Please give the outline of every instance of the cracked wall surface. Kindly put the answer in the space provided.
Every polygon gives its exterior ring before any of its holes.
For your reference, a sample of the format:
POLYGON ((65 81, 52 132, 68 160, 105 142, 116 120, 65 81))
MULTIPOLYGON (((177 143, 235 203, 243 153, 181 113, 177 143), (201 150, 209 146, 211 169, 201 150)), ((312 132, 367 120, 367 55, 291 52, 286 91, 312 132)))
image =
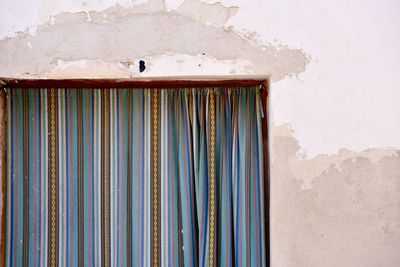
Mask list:
MULTIPOLYGON (((229 78, 242 77, 266 77, 270 78, 269 107, 269 122, 271 169, 271 266, 397 266, 400 261, 400 107, 400 67, 399 36, 400 18, 396 12, 400 6, 396 1, 367 0, 362 2, 341 0, 330 1, 260 0, 202 0, 41 0, 5 0, 0 11, 0 77, 17 78, 102 78, 183 77, 194 78, 215 76, 229 78), (145 61, 146 69, 140 73, 139 60, 145 61)), ((0 115, 5 111, 0 105, 0 115)))

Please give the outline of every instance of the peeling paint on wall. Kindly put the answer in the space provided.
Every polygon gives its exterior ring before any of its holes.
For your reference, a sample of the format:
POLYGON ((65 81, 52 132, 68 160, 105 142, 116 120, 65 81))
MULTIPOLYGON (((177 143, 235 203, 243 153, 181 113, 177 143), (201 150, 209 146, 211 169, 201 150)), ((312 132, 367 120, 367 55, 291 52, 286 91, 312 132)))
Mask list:
POLYGON ((400 150, 371 149, 360 153, 347 152, 341 155, 322 156, 309 160, 304 160, 298 157, 299 147, 298 141, 291 135, 287 126, 276 126, 272 128, 271 175, 271 215, 271 252, 272 266, 320 266, 324 264, 331 266, 397 266, 400 261, 398 246, 400 239, 400 150), (305 166, 312 166, 316 170, 312 177, 305 166), (304 184, 308 185, 305 189, 304 184))
POLYGON ((321 154, 312 159, 308 159, 304 155, 300 153, 301 148, 298 142, 294 137, 294 132, 288 124, 273 127, 273 134, 280 137, 279 142, 272 141, 271 146, 274 150, 273 151, 280 149, 280 147, 287 146, 291 141, 292 149, 287 157, 287 163, 293 171, 293 174, 295 178, 301 185, 302 190, 313 189, 313 182, 314 178, 322 174, 327 170, 333 170, 342 171, 342 162, 352 162, 359 158, 367 158, 374 164, 386 156, 390 157, 398 154, 400 150, 394 149, 382 149, 374 148, 368 149, 358 152, 351 151, 345 148, 340 149, 337 154, 321 154), (280 143, 285 140, 287 141, 284 143, 280 143))
MULTIPOLYGON (((0 40, 0 77, 31 78, 114 78, 223 75, 268 75, 272 80, 271 113, 281 123, 287 122, 296 127, 296 134, 302 129, 302 149, 289 125, 277 126, 271 125, 271 252, 272 266, 398 266, 400 261, 400 150, 381 148, 398 146, 398 86, 399 73, 396 34, 400 24, 394 3, 374 1, 355 2, 343 1, 309 1, 306 5, 298 1, 238 1, 238 6, 227 6, 215 1, 211 4, 196 0, 179 1, 175 7, 168 6, 164 0, 138 0, 122 6, 124 1, 56 1, 47 0, 29 5, 38 9, 38 19, 21 20, 19 29, 34 21, 34 25, 12 37, 0 40), (341 147, 354 145, 357 151, 376 145, 376 147, 356 153, 342 147, 337 154, 324 155, 341 147), (308 159, 299 152, 309 149, 314 144, 313 159, 308 159), (146 69, 140 73, 139 60, 145 60, 146 69), (44 24, 38 23, 50 14, 55 14, 44 24), (289 76, 296 77, 307 69, 300 79, 283 79, 289 76), (237 18, 235 26, 226 26, 237 18), (293 44, 288 46, 279 43, 293 44)), ((13 14, 4 17, 3 22, 17 14, 23 18, 22 4, 16 1, 13 14)), ((0 105, 0 117, 4 111, 0 105)))
MULTIPOLYGON (((140 75, 123 62, 135 62, 144 57, 148 59, 150 65, 157 65, 157 58, 169 54, 193 57, 198 62, 203 61, 198 70, 204 69, 224 61, 238 62, 228 70, 216 71, 208 74, 218 75, 237 74, 254 74, 270 76, 272 80, 279 80, 288 75, 295 75, 304 71, 309 60, 302 50, 278 45, 268 45, 257 42, 247 35, 240 34, 223 26, 228 19, 236 13, 237 7, 225 7, 219 3, 208 5, 197 1, 187 0, 175 11, 167 12, 160 1, 153 1, 131 8, 127 8, 117 5, 100 12, 95 11, 72 13, 63 12, 51 18, 50 22, 39 26, 34 34, 27 32, 21 33, 14 37, 0 41, 0 76, 13 77, 54 77, 58 78, 79 77, 90 77, 106 72, 108 77, 118 77, 122 78, 138 76, 140 75), (75 63, 83 60, 94 63, 81 67, 75 63), (76 69, 83 69, 80 74, 76 69), (97 68, 97 62, 101 67, 97 68)), ((160 75, 153 72, 150 67, 144 72, 144 76, 160 75)), ((184 69, 179 73, 169 73, 176 76, 189 74, 184 69)))

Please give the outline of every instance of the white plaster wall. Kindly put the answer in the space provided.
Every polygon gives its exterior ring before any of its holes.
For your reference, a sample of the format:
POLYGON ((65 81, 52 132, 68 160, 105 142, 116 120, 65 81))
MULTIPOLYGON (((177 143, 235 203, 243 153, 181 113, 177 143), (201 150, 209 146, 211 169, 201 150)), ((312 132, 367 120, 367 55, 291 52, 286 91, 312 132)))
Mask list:
MULTIPOLYGON (((400 83, 400 30, 399 2, 387 0, 347 1, 343 0, 327 1, 296 1, 292 0, 274 1, 256 0, 246 1, 221 1, 225 5, 238 7, 235 15, 229 14, 223 9, 214 13, 213 17, 221 16, 227 18, 217 23, 225 23, 226 28, 233 27, 236 33, 249 34, 250 41, 299 48, 311 59, 305 71, 272 84, 271 109, 274 124, 289 123, 300 143, 303 152, 310 158, 322 153, 336 153, 341 147, 357 151, 372 147, 383 148, 400 148, 400 112, 398 83, 400 83)), ((27 27, 34 35, 38 25, 51 20, 50 16, 63 12, 72 12, 102 10, 118 3, 126 7, 135 7, 147 1, 109 0, 105 1, 63 0, 45 0, 41 1, 23 0, 4 0, 0 15, 1 19, 0 38, 15 36, 17 31, 25 31, 27 27)), ((257 74, 267 74, 252 68, 251 64, 245 60, 232 62, 221 60, 213 64, 205 64, 205 58, 191 58, 175 52, 158 54, 150 64, 154 66, 154 70, 143 75, 153 76, 206 75, 257 74), (206 65, 204 68, 197 68, 197 63, 206 65)), ((166 0, 165 7, 172 11, 185 1, 179 0, 166 0)), ((203 17, 211 22, 215 19, 208 17, 198 9, 193 9, 191 16, 203 17)), ((217 1, 207 1, 211 4, 217 1)))
POLYGON ((400 147, 400 2, 393 0, 324 0, 297 1, 293 0, 234 0, 201 2, 197 0, 131 0, 3 0, 0 12, 0 61, 0 77, 141 77, 223 75, 268 75, 271 79, 270 110, 271 140, 271 258, 273 266, 396 266, 400 260, 400 213, 400 166, 396 150, 400 147), (147 70, 143 73, 138 73, 138 59, 146 59, 147 70), (126 35, 113 42, 100 43, 117 35, 119 30, 126 35), (171 46, 168 37, 176 33, 177 44, 171 46), (88 33, 96 43, 86 46, 91 40, 82 40, 88 33), (369 167, 358 164, 360 159, 366 159, 369 167), (340 200, 354 198, 357 204, 340 200), (333 190, 325 192, 321 184, 333 190), (366 178, 368 173, 375 174, 371 179, 366 178), (364 198, 360 197, 360 193, 369 195, 364 198), (320 199, 331 195, 333 199, 320 199), (336 182, 343 186, 333 187, 336 182), (352 249, 338 249, 347 246, 352 249))

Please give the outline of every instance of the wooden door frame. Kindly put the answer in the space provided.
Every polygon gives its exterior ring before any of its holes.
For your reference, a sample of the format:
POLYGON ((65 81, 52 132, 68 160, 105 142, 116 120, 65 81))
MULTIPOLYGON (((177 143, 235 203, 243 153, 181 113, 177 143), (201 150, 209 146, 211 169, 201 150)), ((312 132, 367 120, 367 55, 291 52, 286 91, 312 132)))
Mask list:
POLYGON ((200 79, 196 80, 186 79, 150 79, 152 78, 140 79, 16 79, 0 78, 0 145, 0 159, 1 163, 0 176, 0 199, 3 204, 0 208, 0 266, 4 266, 5 262, 6 236, 6 215, 7 161, 7 150, 6 110, 5 106, 6 100, 6 93, 4 89, 11 88, 85 88, 144 88, 148 89, 155 88, 163 89, 172 88, 202 88, 225 87, 244 87, 261 86, 261 97, 264 115, 262 121, 264 172, 264 187, 265 197, 264 201, 265 209, 265 229, 267 266, 270 266, 270 222, 269 218, 270 206, 270 176, 268 136, 268 103, 269 83, 269 79, 200 79))

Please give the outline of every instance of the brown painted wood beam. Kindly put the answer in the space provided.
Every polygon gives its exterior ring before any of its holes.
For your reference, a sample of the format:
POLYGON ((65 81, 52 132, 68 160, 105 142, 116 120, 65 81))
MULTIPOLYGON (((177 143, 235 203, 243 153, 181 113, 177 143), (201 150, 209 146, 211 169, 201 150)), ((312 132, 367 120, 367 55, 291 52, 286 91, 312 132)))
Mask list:
POLYGON ((189 88, 194 87, 198 88, 217 87, 250 87, 265 84, 266 80, 251 79, 241 80, 186 80, 182 79, 174 80, 146 80, 142 79, 138 80, 130 79, 16 79, 0 78, 0 86, 6 88, 189 88))

